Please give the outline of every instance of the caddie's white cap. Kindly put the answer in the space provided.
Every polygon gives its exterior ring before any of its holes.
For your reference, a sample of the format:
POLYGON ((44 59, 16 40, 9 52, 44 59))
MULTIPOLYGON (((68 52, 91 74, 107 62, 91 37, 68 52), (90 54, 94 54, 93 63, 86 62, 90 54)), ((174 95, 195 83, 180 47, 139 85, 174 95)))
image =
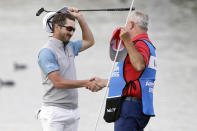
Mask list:
POLYGON ((119 36, 120 32, 120 28, 116 29, 115 29, 112 35, 112 37, 110 41, 110 57, 113 62, 115 58, 117 52, 118 51, 118 56, 117 57, 116 62, 120 62, 124 60, 125 59, 127 55, 127 51, 124 45, 124 43, 122 40, 119 51, 118 50, 118 44, 119 46, 120 40, 119 36))

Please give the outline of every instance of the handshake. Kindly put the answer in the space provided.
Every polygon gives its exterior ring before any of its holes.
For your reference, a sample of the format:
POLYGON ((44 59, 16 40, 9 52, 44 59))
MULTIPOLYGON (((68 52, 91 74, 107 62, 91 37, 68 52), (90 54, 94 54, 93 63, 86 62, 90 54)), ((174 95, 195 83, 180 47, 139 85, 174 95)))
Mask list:
POLYGON ((86 88, 92 91, 92 92, 96 92, 102 89, 107 86, 107 84, 108 80, 106 79, 102 79, 98 77, 94 77, 89 80, 88 81, 87 86, 86 84, 86 88))

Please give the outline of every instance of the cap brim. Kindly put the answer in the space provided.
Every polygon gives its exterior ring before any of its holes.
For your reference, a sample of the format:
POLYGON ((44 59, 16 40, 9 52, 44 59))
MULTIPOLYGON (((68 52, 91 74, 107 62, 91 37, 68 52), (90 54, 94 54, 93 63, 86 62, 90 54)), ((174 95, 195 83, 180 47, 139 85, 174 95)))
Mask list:
POLYGON ((110 51, 109 49, 110 53, 110 58, 113 62, 115 59, 116 54, 118 51, 117 59, 116 57, 116 62, 118 62, 122 61, 126 58, 127 54, 127 51, 125 47, 123 42, 120 40, 119 35, 120 31, 119 30, 115 30, 112 36, 110 43, 110 51), (119 44, 121 44, 119 50, 118 49, 119 44))

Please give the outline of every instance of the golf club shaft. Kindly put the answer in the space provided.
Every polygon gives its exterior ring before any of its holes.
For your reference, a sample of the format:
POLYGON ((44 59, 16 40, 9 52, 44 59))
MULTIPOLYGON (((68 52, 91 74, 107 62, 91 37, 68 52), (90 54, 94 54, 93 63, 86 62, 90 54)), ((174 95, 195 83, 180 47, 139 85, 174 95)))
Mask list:
MULTIPOLYGON (((131 9, 129 8, 109 8, 107 9, 82 9, 78 11, 127 11, 131 9)), ((56 12, 54 11, 45 10, 44 8, 41 8, 41 10, 40 8, 36 14, 36 16, 38 16, 43 12, 48 12, 46 13, 51 12, 56 12)), ((134 6, 132 9, 133 10, 135 10, 134 6)))
MULTIPOLYGON (((111 8, 109 9, 90 9, 78 10, 81 11, 127 11, 131 9, 129 8, 111 8)), ((135 8, 132 8, 132 10, 135 10, 135 8)))

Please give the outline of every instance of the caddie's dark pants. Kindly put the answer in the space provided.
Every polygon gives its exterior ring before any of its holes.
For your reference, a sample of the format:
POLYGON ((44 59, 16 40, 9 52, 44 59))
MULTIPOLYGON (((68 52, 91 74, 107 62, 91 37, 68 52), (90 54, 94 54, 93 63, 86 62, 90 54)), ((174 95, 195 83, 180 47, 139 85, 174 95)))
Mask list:
POLYGON ((128 99, 123 101, 122 106, 120 117, 115 123, 114 131, 144 131, 144 129, 148 123, 150 118, 149 116, 145 116, 142 112, 142 102, 135 99, 128 99))

